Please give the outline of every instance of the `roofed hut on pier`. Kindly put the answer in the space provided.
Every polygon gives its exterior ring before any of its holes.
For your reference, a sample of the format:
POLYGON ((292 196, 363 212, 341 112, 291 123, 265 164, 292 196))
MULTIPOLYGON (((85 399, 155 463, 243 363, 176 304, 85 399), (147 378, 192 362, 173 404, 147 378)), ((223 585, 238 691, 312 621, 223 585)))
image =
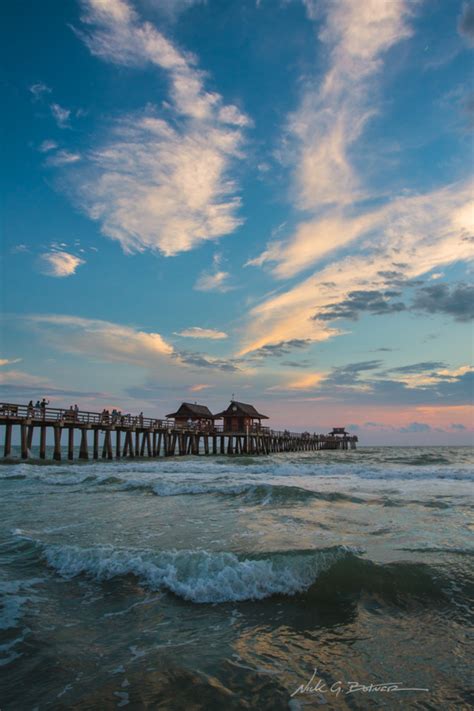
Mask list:
POLYGON ((245 432, 248 430, 257 430, 261 429, 261 421, 268 418, 265 414, 259 413, 253 405, 232 400, 227 409, 213 416, 217 419, 223 418, 224 423, 223 428, 225 432, 245 432))
POLYGON ((344 427, 334 427, 331 432, 327 435, 338 440, 345 440, 350 439, 356 442, 358 441, 358 437, 347 432, 344 427))
POLYGON ((211 412, 207 406, 194 403, 189 403, 183 402, 176 412, 165 415, 167 419, 174 419, 176 427, 185 427, 188 425, 197 425, 201 429, 208 429, 213 428, 215 416, 211 412))
POLYGON ((349 435, 348 431, 347 433, 344 427, 337 427, 332 429, 332 431, 328 434, 331 436, 342 437, 349 436, 349 435))

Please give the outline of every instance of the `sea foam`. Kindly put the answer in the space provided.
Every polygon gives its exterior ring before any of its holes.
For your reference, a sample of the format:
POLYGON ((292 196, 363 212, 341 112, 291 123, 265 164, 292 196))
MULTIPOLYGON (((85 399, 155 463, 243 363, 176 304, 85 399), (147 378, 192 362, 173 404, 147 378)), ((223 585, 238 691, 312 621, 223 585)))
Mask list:
POLYGON ((87 575, 99 580, 108 580, 119 576, 134 575, 143 584, 152 589, 165 589, 186 600, 196 603, 221 603, 229 601, 260 600, 277 594, 292 595, 307 590, 316 580, 321 573, 343 558, 352 555, 356 552, 343 546, 309 551, 291 551, 287 553, 272 553, 243 557, 230 552, 211 552, 203 550, 187 550, 154 552, 115 548, 111 546, 102 546, 82 548, 76 546, 46 545, 43 552, 46 562, 64 578, 72 578, 79 575, 87 575))

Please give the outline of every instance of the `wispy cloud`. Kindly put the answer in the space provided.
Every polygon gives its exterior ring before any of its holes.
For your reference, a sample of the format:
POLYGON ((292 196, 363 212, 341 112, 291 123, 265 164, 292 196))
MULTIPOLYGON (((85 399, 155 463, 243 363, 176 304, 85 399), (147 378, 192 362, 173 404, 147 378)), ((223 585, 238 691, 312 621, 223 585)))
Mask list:
POLYGON ((278 278, 288 278, 306 269, 323 257, 350 243, 363 235, 367 235, 376 228, 382 217, 384 211, 380 210, 355 217, 345 217, 340 210, 322 217, 300 223, 295 231, 287 241, 279 240, 269 243, 266 250, 259 256, 247 262, 246 266, 261 266, 265 264, 273 264, 272 272, 278 278))
POLYGON ((267 389, 270 390, 311 390, 322 383, 327 377, 327 373, 322 372, 320 373, 309 373, 295 379, 292 379, 284 384, 273 386, 267 389))
POLYGON ((317 3, 307 0, 305 4, 309 15, 313 19, 319 18, 323 7, 326 16, 318 38, 326 45, 330 59, 324 79, 308 80, 300 106, 289 120, 289 138, 292 151, 296 149, 295 182, 295 194, 298 204, 304 209, 313 209, 324 205, 349 203, 364 195, 365 190, 351 162, 350 149, 362 133, 368 121, 375 112, 374 103, 375 78, 382 68, 383 55, 395 44, 411 35, 408 19, 414 4, 403 0, 391 0, 387 2, 355 2, 351 0, 331 0, 331 2, 317 3))
POLYGON ((97 319, 90 319, 73 316, 49 314, 51 315, 34 315, 27 318, 30 323, 40 328, 43 337, 49 343, 69 353, 82 354, 104 361, 125 363, 135 365, 149 366, 156 362, 161 357, 171 356, 173 348, 159 333, 147 332, 123 325, 97 319))
POLYGON ((23 360, 20 358, 10 359, 4 358, 0 358, 0 366, 9 366, 20 362, 23 360))
POLYGON ((52 150, 55 150, 58 146, 58 144, 53 140, 45 140, 39 145, 38 150, 42 153, 46 153, 52 150))
POLYGON ((194 5, 206 4, 207 0, 145 0, 146 4, 171 20, 175 20, 179 15, 194 5))
POLYGON ((39 258, 39 269, 42 274, 54 277, 66 277, 74 274, 79 266, 85 264, 84 260, 74 255, 64 251, 56 251, 54 250, 43 254, 39 258))
POLYGON ((81 156, 79 153, 75 153, 65 150, 60 150, 48 156, 46 163, 51 166, 55 167, 68 165, 76 163, 81 160, 81 156))
POLYGON ((403 0, 387 2, 355 2, 351 0, 333 0, 326 2, 303 1, 311 20, 322 20, 319 38, 327 51, 328 64, 322 77, 318 75, 304 80, 300 106, 289 116, 285 141, 287 158, 293 171, 292 195, 295 206, 314 215, 297 225, 290 237, 285 240, 272 239, 263 253, 246 263, 252 266, 270 264, 276 278, 288 278, 307 268, 319 260, 378 229, 385 216, 383 207, 363 214, 358 206, 362 199, 375 197, 369 186, 365 184, 352 154, 369 121, 378 111, 377 103, 379 92, 377 78, 383 68, 384 56, 389 49, 412 34, 409 19, 416 4, 403 0))
POLYGON ((470 237, 474 233, 472 211, 470 207, 473 189, 470 182, 452 185, 428 194, 397 199, 383 209, 377 219, 377 232, 365 234, 359 250, 328 265, 286 292, 272 296, 253 308, 249 316, 245 353, 273 343, 294 339, 324 340, 338 334, 338 330, 330 327, 328 316, 331 310, 334 318, 343 316, 354 317, 356 313, 355 307, 373 313, 385 302, 384 310, 395 312, 403 307, 393 305, 401 300, 393 292, 394 286, 456 261, 473 259, 470 237), (399 274, 394 283, 393 274, 399 274))
POLYGON ((71 111, 63 107, 56 103, 51 103, 50 108, 51 112, 59 128, 68 128, 70 119, 71 111))
POLYGON ((230 276, 228 272, 220 270, 213 272, 203 272, 198 278, 194 286, 194 289, 200 291, 214 291, 225 292, 231 290, 232 288, 228 283, 230 276))
POLYGON ((238 363, 238 359, 232 358, 228 359, 224 358, 219 358, 198 352, 180 351, 174 354, 177 363, 186 366, 209 369, 217 371, 230 372, 234 373, 242 370, 238 363))
POLYGON ((233 290, 235 288, 229 282, 231 276, 229 272, 225 271, 222 267, 223 258, 220 254, 216 253, 213 257, 211 269, 203 271, 199 276, 194 286, 194 289, 200 291, 217 291, 223 293, 233 290))
POLYGON ((45 95, 51 93, 52 89, 48 86, 42 82, 37 82, 30 86, 29 89, 35 101, 39 100, 41 98, 45 95))
POLYGON ((228 338, 228 334, 224 332, 209 328, 205 328, 194 326, 175 333, 175 335, 183 337, 198 339, 202 339, 219 340, 228 338))
POLYGON ((82 355, 96 361, 119 363, 141 367, 153 374, 158 370, 163 378, 163 367, 171 368, 176 367, 181 370, 205 369, 209 371, 236 372, 240 370, 235 359, 218 358, 202 353, 177 350, 159 333, 146 331, 125 325, 97 319, 92 319, 68 315, 45 314, 26 316, 27 323, 39 332, 42 339, 52 347, 62 352, 82 355))
POLYGON ((197 384, 195 385, 194 385, 189 388, 190 392, 200 392, 207 389, 213 388, 214 386, 210 384, 197 384))
POLYGON ((414 422, 410 422, 407 426, 399 428, 397 432, 404 433, 421 433, 428 432, 432 429, 430 425, 426 423, 414 422))
POLYGON ((0 386, 11 386, 34 387, 34 388, 41 387, 49 387, 50 383, 45 377, 33 375, 26 372, 15 370, 2 370, 0 373, 0 386))
POLYGON ((136 114, 122 117, 110 129, 111 138, 91 152, 86 170, 77 176, 77 189, 83 206, 91 217, 100 221, 103 234, 119 241, 125 251, 158 250, 168 257, 189 250, 206 240, 215 240, 234 231, 242 222, 237 213, 240 203, 236 185, 229 174, 233 161, 241 157, 242 129, 250 121, 235 106, 223 104, 221 95, 204 89, 205 75, 198 67, 194 56, 179 49, 150 23, 142 22, 132 7, 123 0, 83 0, 83 29, 78 33, 94 55, 114 63, 137 67, 152 65, 167 73, 170 86, 170 99, 167 110, 172 113, 172 120, 165 120, 152 107, 136 114))
POLYGON ((312 372, 295 379, 284 377, 279 385, 268 388, 272 391, 298 390, 318 399, 336 402, 340 401, 348 405, 355 403, 359 405, 375 404, 406 405, 429 405, 435 403, 449 405, 470 403, 470 391, 474 377, 474 369, 467 365, 450 368, 439 362, 426 362, 405 365, 385 370, 381 361, 374 360, 347 364, 335 367, 326 372, 312 372))
POLYGON ((469 45, 474 47, 474 2, 472 0, 463 3, 461 13, 458 20, 458 30, 460 35, 466 40, 469 45))

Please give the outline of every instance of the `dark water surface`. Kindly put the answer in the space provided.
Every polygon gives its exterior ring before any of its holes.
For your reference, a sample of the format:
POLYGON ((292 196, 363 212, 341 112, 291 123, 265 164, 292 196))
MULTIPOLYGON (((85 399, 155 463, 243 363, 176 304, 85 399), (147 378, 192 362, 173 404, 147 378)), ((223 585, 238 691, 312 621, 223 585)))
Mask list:
POLYGON ((353 452, 318 452, 255 458, 202 457, 169 460, 72 464, 9 463, 0 467, 0 710, 35 709, 293 709, 324 707, 342 709, 469 709, 472 703, 474 564, 473 560, 473 452, 466 448, 362 448, 353 452), (392 682, 410 691, 369 687, 392 682))

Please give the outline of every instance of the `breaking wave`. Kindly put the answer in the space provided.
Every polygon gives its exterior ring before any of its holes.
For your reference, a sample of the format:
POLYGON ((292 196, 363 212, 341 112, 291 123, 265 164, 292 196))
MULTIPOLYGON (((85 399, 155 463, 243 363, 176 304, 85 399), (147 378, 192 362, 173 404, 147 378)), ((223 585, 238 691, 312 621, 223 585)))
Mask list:
POLYGON ((133 575, 144 585, 153 590, 164 589, 186 600, 196 603, 222 603, 232 601, 259 600, 275 595, 294 595, 308 589, 318 578, 321 573, 339 561, 356 555, 355 551, 344 547, 336 547, 328 549, 242 556, 229 552, 192 551, 188 550, 154 552, 115 548, 111 546, 101 546, 90 548, 72 546, 46 545, 42 554, 48 565, 57 571, 63 578, 73 578, 79 575, 86 575, 101 581, 119 577, 133 575))
POLYGON ((184 600, 197 604, 254 601, 277 596, 301 597, 307 605, 312 601, 333 603, 339 598, 358 596, 363 593, 374 595, 391 604, 397 604, 407 598, 416 598, 426 603, 430 600, 448 601, 449 590, 460 586, 427 563, 400 562, 381 564, 362 558, 360 549, 338 546, 324 549, 296 550, 255 554, 238 554, 230 552, 212 552, 204 550, 185 550, 157 551, 120 548, 108 544, 85 548, 69 545, 40 545, 40 558, 61 577, 68 579, 84 576, 100 581, 133 576, 147 589, 167 591, 184 600))

